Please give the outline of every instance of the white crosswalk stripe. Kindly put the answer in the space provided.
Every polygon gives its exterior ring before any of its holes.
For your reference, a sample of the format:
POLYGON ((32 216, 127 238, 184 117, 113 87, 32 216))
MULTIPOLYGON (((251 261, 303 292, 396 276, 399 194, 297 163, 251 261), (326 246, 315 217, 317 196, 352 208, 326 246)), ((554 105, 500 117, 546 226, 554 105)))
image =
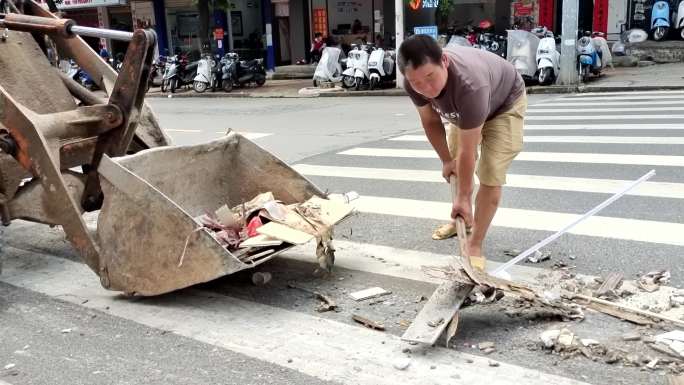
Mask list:
MULTIPOLYGON (((646 123, 642 124, 632 123, 624 123, 614 124, 610 123, 600 124, 593 123, 573 124, 551 124, 525 123, 525 131, 536 130, 684 130, 684 123, 664 123, 660 124, 646 123)), ((588 116, 587 120, 591 120, 592 118, 588 116)))
POLYGON ((632 107, 610 108, 593 108, 589 109, 583 108, 531 108, 526 111, 530 114, 543 113, 569 113, 573 112, 586 113, 609 112, 654 112, 677 111, 684 111, 684 106, 653 107, 632 107))
MULTIPOLYGON (((571 230, 572 234, 645 242, 684 246, 684 239, 681 235, 684 231, 684 224, 608 217, 594 216, 571 230)), ((448 221, 452 203, 370 196, 364 196, 355 201, 355 207, 362 212, 385 215, 399 216, 448 221)), ((554 232, 576 219, 580 215, 544 211, 503 208, 499 208, 491 225, 516 229, 535 230, 554 232)))
MULTIPOLYGON (((523 138, 525 143, 584 143, 609 144, 684 144, 684 137, 638 137, 616 136, 553 136, 527 135, 523 138)), ((388 139, 391 141, 417 142, 428 142, 426 135, 404 135, 388 139)))
MULTIPOLYGON (((326 166, 303 164, 294 165, 294 169, 306 176, 322 176, 344 178, 420 182, 445 183, 440 171, 427 170, 347 167, 337 166, 326 166)), ((588 178, 577 178, 533 175, 522 175, 508 174, 506 187, 582 192, 603 193, 610 194, 614 193, 630 183, 631 181, 588 178)), ((627 195, 658 197, 667 198, 684 199, 684 183, 645 182, 627 195)))
MULTIPOLYGON (((534 152, 522 152, 515 159, 519 161, 574 163, 611 164, 636 165, 671 166, 680 167, 684 166, 684 156, 650 155, 614 154, 578 153, 534 152)), ((399 149, 356 147, 339 153, 341 155, 357 156, 380 157, 415 158, 437 159, 436 153, 432 150, 399 149)))
POLYGON ((684 119, 684 115, 667 114, 651 115, 640 115, 636 114, 632 115, 596 115, 589 118, 586 114, 578 115, 533 115, 535 114, 526 116, 525 120, 528 121, 551 120, 571 121, 578 120, 669 120, 684 119))
MULTIPOLYGON (((673 106, 680 106, 682 102, 681 100, 676 100, 672 99, 666 100, 656 100, 642 101, 638 100, 620 101, 601 101, 600 103, 592 102, 583 102, 582 99, 556 99, 556 100, 548 102, 542 104, 534 105, 534 108, 541 109, 548 107, 580 107, 615 106, 660 106, 664 105, 673 106), (579 101, 573 101, 575 100, 581 100, 579 101)), ((591 109, 587 109, 588 112, 591 112, 591 109)))

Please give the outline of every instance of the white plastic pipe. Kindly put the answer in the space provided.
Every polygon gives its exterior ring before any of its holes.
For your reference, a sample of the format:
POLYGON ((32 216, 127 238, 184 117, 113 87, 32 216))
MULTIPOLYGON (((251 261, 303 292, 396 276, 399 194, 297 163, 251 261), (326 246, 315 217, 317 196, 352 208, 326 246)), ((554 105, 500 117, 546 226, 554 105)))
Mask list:
POLYGON ((648 179, 655 175, 655 170, 652 170, 623 189, 585 214, 555 233, 526 250, 514 258, 496 268, 492 273, 494 275, 498 275, 505 272, 509 267, 514 265, 533 253, 555 240, 575 226, 590 217, 597 213, 648 179))

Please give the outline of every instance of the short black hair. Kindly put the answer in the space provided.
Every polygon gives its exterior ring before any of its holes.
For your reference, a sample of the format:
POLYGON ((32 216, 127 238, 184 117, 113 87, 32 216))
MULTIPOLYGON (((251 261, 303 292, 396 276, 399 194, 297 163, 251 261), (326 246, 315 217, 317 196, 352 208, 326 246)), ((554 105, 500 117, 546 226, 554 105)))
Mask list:
POLYGON ((322 33, 320 32, 316 32, 314 36, 315 37, 322 37, 322 33))
POLYGON ((398 63, 399 70, 404 74, 406 67, 410 66, 416 68, 428 62, 435 64, 439 64, 442 57, 442 49, 435 40, 429 35, 418 34, 410 37, 403 41, 399 48, 398 63))

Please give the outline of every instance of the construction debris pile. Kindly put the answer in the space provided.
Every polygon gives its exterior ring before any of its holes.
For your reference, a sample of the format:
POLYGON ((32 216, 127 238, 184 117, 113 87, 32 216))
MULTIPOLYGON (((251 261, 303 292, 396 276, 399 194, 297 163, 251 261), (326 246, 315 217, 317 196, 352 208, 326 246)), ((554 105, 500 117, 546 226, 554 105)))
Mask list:
POLYGON ((252 262, 261 255, 267 254, 316 239, 317 243, 316 255, 321 268, 330 271, 334 262, 334 248, 332 244, 333 226, 352 212, 352 206, 339 199, 328 199, 313 197, 304 202, 287 205, 276 199, 272 192, 266 192, 258 195, 251 200, 230 208, 225 204, 213 212, 208 212, 194 219, 197 223, 210 232, 215 239, 243 262, 252 262))

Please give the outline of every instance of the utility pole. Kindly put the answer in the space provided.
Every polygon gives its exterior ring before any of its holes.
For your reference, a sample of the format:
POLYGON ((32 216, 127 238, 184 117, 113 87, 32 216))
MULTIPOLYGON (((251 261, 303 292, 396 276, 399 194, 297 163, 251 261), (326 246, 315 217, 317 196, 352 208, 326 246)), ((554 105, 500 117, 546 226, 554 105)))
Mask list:
POLYGON ((561 85, 574 85, 578 83, 579 79, 577 68, 577 59, 576 46, 578 27, 578 22, 579 4, 578 0, 563 0, 562 11, 562 27, 561 44, 560 75, 559 79, 561 85))
MULTIPOLYGON (((398 54, 400 46, 404 39, 404 0, 395 0, 395 38, 396 48, 395 52, 398 54)), ((404 78, 400 71, 396 70, 396 88, 403 88, 404 78)))

